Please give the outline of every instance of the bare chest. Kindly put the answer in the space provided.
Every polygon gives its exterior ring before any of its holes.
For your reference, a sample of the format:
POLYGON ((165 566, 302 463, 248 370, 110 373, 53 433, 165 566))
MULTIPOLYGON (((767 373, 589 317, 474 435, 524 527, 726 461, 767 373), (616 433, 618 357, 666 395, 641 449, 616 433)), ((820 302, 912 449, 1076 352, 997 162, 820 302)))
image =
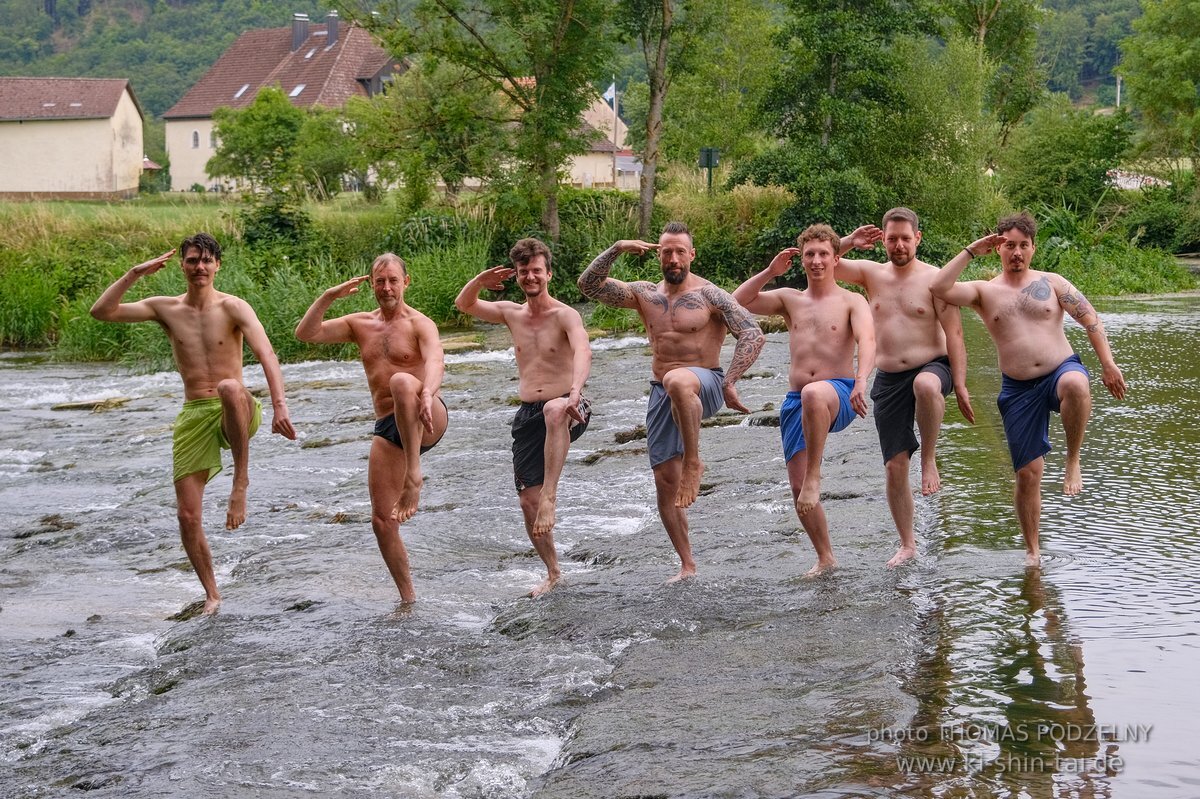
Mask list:
POLYGON ((711 326, 713 322, 713 307, 699 292, 691 291, 672 297, 653 291, 648 291, 641 298, 645 322, 651 331, 657 333, 673 333, 683 335, 695 334, 711 326))
POLYGON ((999 330, 1046 325, 1060 325, 1062 320, 1062 308, 1048 279, 1044 276, 1021 288, 1002 286, 994 286, 989 290, 983 316, 989 327, 999 330))
POLYGON ((415 329, 411 323, 404 321, 386 323, 372 320, 359 326, 355 333, 364 363, 369 369, 384 367, 412 368, 422 363, 421 351, 415 329))

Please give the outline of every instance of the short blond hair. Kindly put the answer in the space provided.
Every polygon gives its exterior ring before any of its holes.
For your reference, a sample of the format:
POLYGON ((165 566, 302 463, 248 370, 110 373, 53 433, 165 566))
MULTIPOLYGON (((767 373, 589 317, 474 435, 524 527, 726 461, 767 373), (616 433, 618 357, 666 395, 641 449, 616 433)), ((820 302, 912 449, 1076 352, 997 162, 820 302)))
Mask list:
POLYGON ((841 244, 841 237, 827 224, 820 223, 811 225, 802 232, 797 238, 797 244, 802 250, 809 241, 825 241, 830 244, 835 254, 839 252, 841 244))

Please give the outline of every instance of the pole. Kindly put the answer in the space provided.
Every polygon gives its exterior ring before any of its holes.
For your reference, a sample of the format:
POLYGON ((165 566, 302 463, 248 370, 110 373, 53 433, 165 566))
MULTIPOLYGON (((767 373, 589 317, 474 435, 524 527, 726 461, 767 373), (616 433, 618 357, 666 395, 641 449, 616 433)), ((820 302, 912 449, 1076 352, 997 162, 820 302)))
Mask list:
POLYGON ((619 125, 618 115, 619 93, 616 88, 614 74, 612 84, 614 88, 613 105, 613 131, 612 135, 613 139, 612 168, 612 185, 614 189, 618 189, 617 182, 617 155, 618 123, 619 125))

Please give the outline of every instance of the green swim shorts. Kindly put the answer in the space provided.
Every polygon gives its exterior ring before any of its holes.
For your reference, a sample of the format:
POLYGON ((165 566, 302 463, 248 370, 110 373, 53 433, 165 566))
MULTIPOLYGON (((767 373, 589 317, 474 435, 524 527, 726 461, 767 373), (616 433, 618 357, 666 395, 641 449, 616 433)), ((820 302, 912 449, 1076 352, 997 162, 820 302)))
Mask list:
MULTIPOLYGON (((219 397, 186 401, 174 424, 173 445, 173 480, 177 481, 194 472, 207 471, 206 483, 222 470, 220 450, 231 448, 221 427, 222 417, 222 407, 219 397)), ((249 434, 252 438, 262 422, 262 403, 255 397, 255 409, 250 421, 249 434)))

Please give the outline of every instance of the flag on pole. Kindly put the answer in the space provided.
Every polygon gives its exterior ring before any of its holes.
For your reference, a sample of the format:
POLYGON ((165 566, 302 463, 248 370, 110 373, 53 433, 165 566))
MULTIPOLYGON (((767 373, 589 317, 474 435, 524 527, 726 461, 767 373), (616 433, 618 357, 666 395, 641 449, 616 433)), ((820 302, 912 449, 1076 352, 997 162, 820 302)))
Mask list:
POLYGON ((611 105, 615 99, 616 93, 615 82, 613 82, 602 95, 603 99, 611 105))

